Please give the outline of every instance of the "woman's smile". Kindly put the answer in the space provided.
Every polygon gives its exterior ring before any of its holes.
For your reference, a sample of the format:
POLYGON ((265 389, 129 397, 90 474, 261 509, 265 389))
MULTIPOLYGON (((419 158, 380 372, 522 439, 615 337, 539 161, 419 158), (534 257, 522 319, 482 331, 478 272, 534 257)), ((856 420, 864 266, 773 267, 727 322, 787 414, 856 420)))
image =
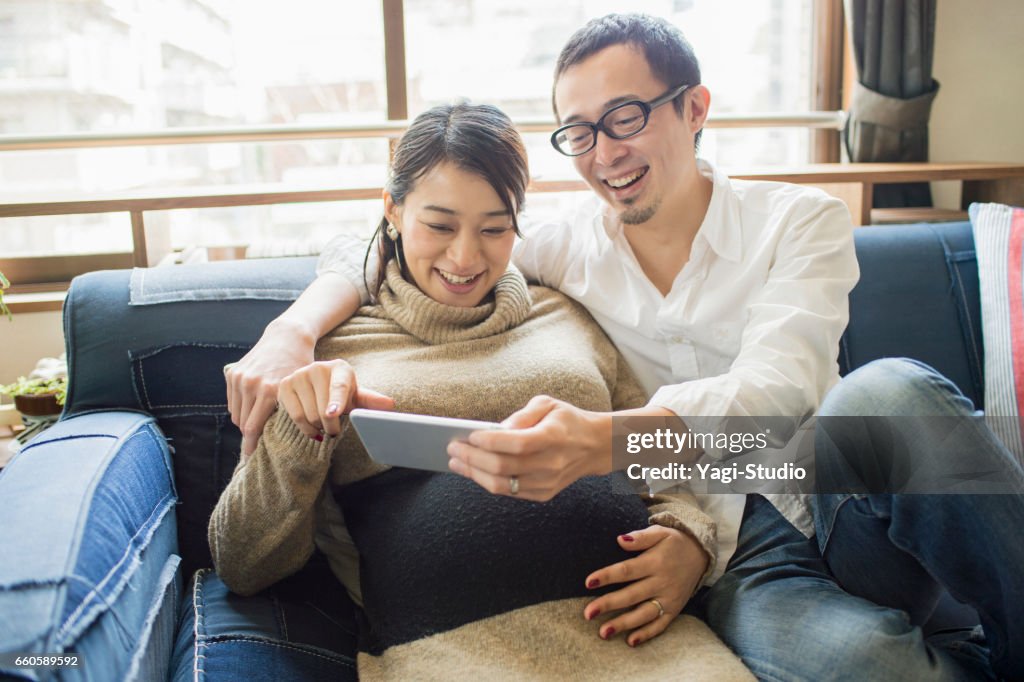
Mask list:
POLYGON ((471 292, 478 285, 486 271, 482 271, 472 275, 460 276, 445 270, 438 268, 434 268, 434 271, 438 276, 443 286, 449 291, 456 294, 466 294, 471 292))

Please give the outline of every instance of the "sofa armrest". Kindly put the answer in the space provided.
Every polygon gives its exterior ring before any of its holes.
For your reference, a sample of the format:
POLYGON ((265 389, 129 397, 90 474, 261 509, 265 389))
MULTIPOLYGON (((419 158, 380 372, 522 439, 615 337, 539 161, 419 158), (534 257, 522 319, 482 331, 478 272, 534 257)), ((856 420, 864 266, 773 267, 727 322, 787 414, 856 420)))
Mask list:
POLYGON ((174 476, 179 494, 176 518, 183 572, 188 575, 200 568, 212 565, 207 540, 208 518, 239 459, 241 435, 228 416, 223 365, 239 360, 260 337, 266 325, 287 308, 315 276, 315 258, 279 259, 214 262, 170 267, 93 272, 77 277, 72 283, 63 311, 69 368, 69 385, 65 416, 100 410, 140 410, 157 418, 159 427, 174 449, 174 476))
MULTIPOLYGON (((174 629, 165 627, 165 621, 172 623, 181 588, 174 508, 177 500, 167 443, 150 416, 138 412, 111 411, 89 413, 65 419, 27 444, 0 474, 0 619, 0 653, 76 653, 81 659, 83 676, 102 680, 138 677, 167 664, 174 629)), ((0 670, 24 676, 30 670, 0 670)))
POLYGON ((99 409, 140 409, 160 418, 193 411, 192 406, 211 412, 226 412, 222 366, 241 357, 260 337, 267 324, 287 308, 315 276, 315 258, 222 261, 160 268, 92 272, 73 279, 64 307, 64 322, 69 370, 69 386, 65 413, 72 414, 99 409), (179 370, 164 373, 151 365, 172 366, 179 370))

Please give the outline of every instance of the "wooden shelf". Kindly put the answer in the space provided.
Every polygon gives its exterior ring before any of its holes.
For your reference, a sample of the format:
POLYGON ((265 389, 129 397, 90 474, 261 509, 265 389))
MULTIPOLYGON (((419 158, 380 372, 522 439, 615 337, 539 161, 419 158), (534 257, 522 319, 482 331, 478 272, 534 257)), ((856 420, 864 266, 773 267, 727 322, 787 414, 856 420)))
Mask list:
MULTIPOLYGON (((39 312, 61 311, 67 294, 67 291, 44 291, 31 293, 6 293, 4 297, 5 302, 13 314, 39 312)), ((7 324, 6 320, 0 318, 0 324, 7 324)))
POLYGON ((898 208, 872 209, 870 225, 879 225, 924 222, 956 222, 968 220, 968 212, 963 210, 943 209, 927 207, 915 207, 911 208, 898 208))
POLYGON ((861 183, 884 184, 911 182, 959 180, 994 180, 1024 177, 1024 164, 977 162, 950 163, 934 162, 915 163, 862 163, 808 164, 792 168, 765 168, 749 170, 733 169, 729 173, 730 177, 741 179, 762 179, 807 184, 832 183, 861 183))

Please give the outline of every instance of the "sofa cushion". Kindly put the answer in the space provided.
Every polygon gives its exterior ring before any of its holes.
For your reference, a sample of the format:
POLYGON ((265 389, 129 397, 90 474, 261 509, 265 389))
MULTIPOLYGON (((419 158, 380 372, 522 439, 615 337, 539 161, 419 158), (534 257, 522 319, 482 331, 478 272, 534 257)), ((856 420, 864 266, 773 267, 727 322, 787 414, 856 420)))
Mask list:
POLYGON ((1024 209, 993 203, 975 203, 969 207, 979 265, 983 336, 986 349, 985 364, 985 393, 988 424, 1019 462, 1024 463, 1024 437, 1019 416, 1024 408, 1024 300, 1022 274, 1024 267, 1024 209))
POLYGON ((855 242, 861 271, 860 280, 850 295, 850 324, 840 342, 840 371, 845 374, 873 360, 888 357, 910 357, 928 364, 952 380, 977 407, 983 408, 983 352, 978 287, 978 271, 970 222, 860 227, 855 232, 855 242))

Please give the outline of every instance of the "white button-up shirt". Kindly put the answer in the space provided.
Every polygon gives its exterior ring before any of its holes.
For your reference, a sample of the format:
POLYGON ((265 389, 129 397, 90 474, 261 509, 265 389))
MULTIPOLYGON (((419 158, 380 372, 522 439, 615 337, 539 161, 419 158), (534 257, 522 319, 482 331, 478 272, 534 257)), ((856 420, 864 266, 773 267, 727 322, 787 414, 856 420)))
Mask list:
MULTIPOLYGON (((792 431, 772 434, 780 443, 789 439, 798 423, 815 412, 827 392, 838 380, 838 342, 848 322, 848 295, 860 275, 854 252, 851 217, 844 203, 816 189, 783 183, 732 180, 701 159, 698 169, 714 183, 707 214, 692 244, 689 260, 677 275, 668 294, 663 296, 642 271, 623 232, 623 225, 593 196, 570 221, 524 226, 526 238, 517 243, 512 259, 527 278, 557 289, 585 305, 627 360, 650 397, 649 404, 669 409, 694 426, 694 417, 703 418, 699 429, 711 432, 724 417, 745 416, 792 417, 792 431)), ((735 549, 745 496, 732 494, 701 495, 702 506, 718 523, 719 557, 709 583, 721 575, 735 549)), ((359 249, 336 248, 326 251, 320 267, 344 273, 363 291, 359 249)), ((814 527, 805 500, 793 495, 769 495, 776 507, 809 538, 814 527)))

